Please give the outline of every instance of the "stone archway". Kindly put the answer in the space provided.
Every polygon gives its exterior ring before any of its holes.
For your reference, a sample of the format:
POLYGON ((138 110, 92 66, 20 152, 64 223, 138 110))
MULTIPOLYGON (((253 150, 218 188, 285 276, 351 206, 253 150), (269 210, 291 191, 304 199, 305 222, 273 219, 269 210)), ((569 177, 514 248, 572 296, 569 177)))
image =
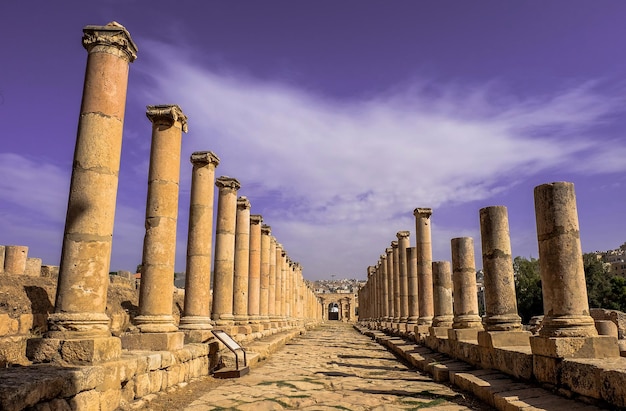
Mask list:
POLYGON ((332 302, 328 304, 328 309, 327 307, 328 313, 328 320, 340 320, 340 308, 339 304, 335 302, 332 302))

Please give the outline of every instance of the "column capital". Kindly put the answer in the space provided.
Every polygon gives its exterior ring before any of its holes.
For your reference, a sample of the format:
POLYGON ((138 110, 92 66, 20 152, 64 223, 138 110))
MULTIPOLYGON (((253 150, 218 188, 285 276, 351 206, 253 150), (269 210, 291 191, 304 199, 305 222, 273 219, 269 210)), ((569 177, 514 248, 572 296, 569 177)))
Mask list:
POLYGON ((237 209, 240 210, 246 210, 251 208, 251 205, 247 197, 245 196, 240 196, 237 200, 237 209))
POLYGON ((219 165, 220 160, 218 156, 214 153, 210 151, 196 151, 191 154, 190 160, 193 165, 197 167, 203 167, 210 164, 216 167, 219 165))
POLYGON ((389 254, 393 252, 393 248, 389 247, 390 248, 386 248, 385 251, 388 255, 389 254))
POLYGON ((430 208, 415 208, 413 213, 415 217, 419 217, 428 218, 432 215, 432 209, 430 208))
POLYGON ((404 238, 408 238, 410 234, 410 232, 408 231, 398 231, 396 235, 398 239, 404 238))
POLYGON ((172 127, 176 122, 180 122, 182 131, 186 133, 188 131, 187 122, 187 117, 178 105, 148 105, 147 108, 146 114, 148 118, 153 124, 153 125, 162 124, 172 127))
POLYGON ((395 240, 391 242, 391 243, 392 253, 394 248, 398 248, 398 241, 395 240))
POLYGON ((123 57, 132 63, 137 57, 137 46, 133 41, 128 31, 121 25, 114 21, 104 26, 90 25, 83 27, 83 33, 82 44, 88 52, 97 51, 99 46, 101 50, 123 57))
POLYGON ((217 178, 215 183, 218 188, 223 189, 231 189, 236 191, 237 190, 241 188, 241 185, 237 179, 226 176, 222 176, 218 178, 217 178))
POLYGON ((368 266, 367 271, 368 277, 369 277, 373 275, 375 271, 375 267, 373 266, 368 266))
POLYGON ((256 215, 250 215, 250 224, 256 225, 257 224, 261 224, 263 220, 262 215, 254 214, 256 215))
POLYGON ((263 224, 261 228, 261 231, 262 235, 271 235, 271 226, 264 224, 263 224))
POLYGON ((283 247, 281 243, 278 243, 277 239, 276 241, 275 239, 276 245, 277 250, 281 250, 282 253, 282 249, 283 247))
POLYGON ((387 256, 386 254, 381 254, 380 256, 380 260, 382 261, 386 260, 387 256))

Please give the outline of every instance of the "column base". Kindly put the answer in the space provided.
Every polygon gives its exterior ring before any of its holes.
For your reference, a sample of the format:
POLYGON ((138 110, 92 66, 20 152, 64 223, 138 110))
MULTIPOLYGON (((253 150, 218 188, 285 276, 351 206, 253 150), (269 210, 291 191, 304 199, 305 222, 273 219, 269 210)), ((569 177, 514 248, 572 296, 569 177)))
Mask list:
POLYGON ((553 337, 531 336, 530 343, 532 354, 546 357, 557 358, 611 358, 620 356, 617 338, 610 336, 576 337, 553 337))
POLYGON ((464 328, 462 329, 448 329, 448 339, 451 340, 473 342, 477 342, 477 336, 479 331, 483 330, 479 328, 464 328))
POLYGON ((185 336, 184 332, 162 332, 154 333, 143 332, 135 334, 128 334, 121 337, 123 349, 134 350, 163 351, 172 351, 182 349, 184 344, 185 336))
POLYGON ((430 332, 430 325, 419 325, 419 324, 415 326, 415 331, 416 335, 428 335, 430 332))
POLYGON ((136 325, 142 333, 169 333, 178 331, 178 327, 176 326, 175 321, 172 315, 140 315, 135 317, 134 321, 136 325))
POLYGON ((479 345, 486 348, 499 348, 515 346, 522 346, 529 347, 530 343, 529 339, 532 334, 529 331, 479 331, 477 337, 479 345))
POLYGON ((34 363, 55 363, 73 365, 91 365, 114 360, 120 358, 122 346, 120 338, 114 337, 104 337, 65 339, 51 338, 46 337, 42 338, 32 338, 27 341, 26 356, 34 363))
POLYGON ((180 319, 178 328, 182 331, 189 330, 210 330, 213 328, 210 317, 202 316, 185 316, 180 319))

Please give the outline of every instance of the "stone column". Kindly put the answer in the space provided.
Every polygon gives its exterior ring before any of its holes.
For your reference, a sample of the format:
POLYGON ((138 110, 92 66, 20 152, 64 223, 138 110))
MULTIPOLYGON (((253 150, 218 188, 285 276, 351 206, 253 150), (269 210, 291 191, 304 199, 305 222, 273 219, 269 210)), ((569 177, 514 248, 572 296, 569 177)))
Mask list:
POLYGON ((388 319, 389 315, 388 298, 389 287, 388 289, 387 264, 387 254, 381 254, 379 262, 380 266, 381 295, 381 304, 382 310, 380 319, 383 324, 383 328, 385 328, 384 324, 388 319))
POLYGON ((400 305, 400 329, 399 327, 400 332, 407 332, 406 324, 408 317, 408 278, 407 274, 408 270, 407 254, 407 250, 409 247, 409 231, 401 231, 397 233, 398 243, 399 267, 400 305))
POLYGON ((136 59, 137 48, 126 29, 117 23, 113 22, 105 26, 85 26, 82 42, 88 53, 72 173, 54 312, 49 317, 47 338, 28 340, 27 356, 34 362, 61 360, 72 363, 95 363, 119 357, 121 350, 120 339, 110 338, 109 319, 105 313, 107 297, 108 277, 115 210, 129 64, 136 59), (70 352, 72 343, 83 346, 80 358, 70 357, 63 354, 70 352), (61 352, 61 341, 66 344, 61 352))
POLYGON ((616 338, 609 336, 597 336, 593 318, 589 314, 575 195, 573 184, 568 182, 557 182, 538 186, 534 189, 536 219, 544 311, 544 317, 539 335, 531 337, 531 348, 534 355, 534 364, 538 367, 537 378, 541 381, 551 382, 553 374, 540 372, 553 366, 555 358, 598 358, 619 356, 616 338))
POLYGON ((417 267, 418 269, 417 255, 417 251, 415 247, 410 247, 406 249, 407 269, 408 295, 408 305, 407 332, 411 333, 418 331, 414 328, 417 326, 419 314, 418 288, 417 267))
POLYGON ((453 329, 449 331, 448 335, 451 340, 464 340, 477 341, 477 335, 478 331, 482 330, 481 319, 479 315, 478 306, 473 238, 467 237, 451 239, 452 257, 453 292, 454 298, 453 304, 454 310, 453 329))
MULTIPOLYGON (((234 284, 233 287, 233 312, 235 324, 242 326, 248 323, 248 284, 249 272, 250 250, 250 203, 246 197, 243 196, 238 198, 237 204, 236 221, 235 244, 234 284)), ((240 327, 238 333, 245 334, 250 332, 249 328, 240 327)))
POLYGON ((428 208, 415 208, 414 213, 416 221, 416 238, 417 258, 418 270, 417 268, 419 296, 419 307, 418 330, 419 334, 424 334, 428 332, 434 314, 433 297, 432 251, 430 218, 432 214, 432 209, 428 208))
POLYGON ((394 311, 393 328, 397 330, 399 329, 400 317, 400 269, 399 256, 398 241, 392 241, 391 245, 393 257, 393 272, 394 302, 394 311))
MULTIPOLYGON (((249 268, 248 291, 248 313, 250 323, 255 324, 260 323, 260 305, 261 283, 261 255, 262 215, 250 215, 250 233, 249 268)), ((252 330, 256 332, 261 329, 257 326, 252 330)))
POLYGON ((179 328, 186 331, 188 342, 202 342, 212 338, 211 332, 201 332, 201 330, 212 330, 210 314, 211 294, 210 296, 213 220, 215 170, 219 163, 219 158, 213 153, 209 151, 199 151, 191 154, 192 172, 187 250, 184 309, 183 316, 180 320, 179 328))
POLYGON ((270 263, 268 297, 268 310, 269 318, 272 324, 271 328, 277 328, 276 321, 277 321, 276 302, 276 291, 277 269, 277 245, 276 238, 272 236, 270 243, 270 263))
POLYGON ((395 299, 394 284, 394 268, 393 248, 386 248, 385 252, 387 257, 386 261, 387 265, 387 277, 388 297, 387 295, 388 312, 387 323, 385 328, 391 328, 391 325, 393 322, 395 314, 394 303, 395 299))
POLYGON ((289 263, 286 252, 283 247, 281 255, 281 274, 280 281, 277 280, 277 284, 280 289, 280 293, 278 296, 278 301, 280 304, 279 314, 283 322, 283 326, 287 324, 285 322, 287 317, 286 304, 286 300, 287 296, 286 294, 287 274, 289 267, 289 263))
POLYGON ((433 299, 434 315, 430 329, 430 335, 433 337, 447 337, 448 333, 447 330, 452 327, 454 315, 453 310, 453 286, 450 263, 447 261, 437 261, 432 263, 433 283, 433 299))
POLYGON ((5 262, 5 247, 4 245, 0 245, 0 273, 4 273, 5 272, 4 268, 5 262))
POLYGON ((479 332, 478 339, 480 345, 489 348, 509 346, 529 345, 529 333, 522 331, 521 319, 517 313, 517 308, 514 277, 507 209, 503 206, 494 206, 480 209, 480 218, 483 270, 484 274, 485 316, 483 320, 484 331, 479 332))
POLYGON ((28 246, 8 245, 3 247, 4 251, 4 273, 11 275, 24 275, 26 270, 26 265, 28 257, 28 246))
POLYGON ((157 336, 125 336, 122 340, 124 348, 162 350, 182 348, 184 337, 182 333, 175 333, 178 329, 172 313, 173 304, 174 274, 178 204, 180 157, 182 141, 182 131, 187 132, 187 119, 178 105, 172 105, 147 106, 146 114, 152 125, 152 132, 145 225, 146 231, 144 239, 139 302, 139 316, 135 317, 135 323, 142 333, 165 333, 157 336))
POLYGON ((238 180, 223 175, 215 181, 218 188, 218 204, 216 225, 214 267, 213 300, 211 316, 217 326, 228 331, 232 331, 230 327, 234 324, 233 307, 234 263, 237 198, 237 192, 241 186, 238 180))
POLYGON ((271 237, 271 226, 263 224, 261 227, 261 266, 260 289, 260 315, 261 321, 264 325, 264 329, 269 329, 270 327, 269 312, 270 274, 270 259, 271 237))

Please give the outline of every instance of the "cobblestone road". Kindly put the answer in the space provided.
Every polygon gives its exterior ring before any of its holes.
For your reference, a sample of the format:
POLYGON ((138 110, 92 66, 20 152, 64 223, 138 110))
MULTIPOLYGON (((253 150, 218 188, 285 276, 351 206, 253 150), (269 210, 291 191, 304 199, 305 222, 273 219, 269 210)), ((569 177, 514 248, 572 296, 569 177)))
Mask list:
POLYGON ((442 384, 433 382, 429 377, 410 369, 384 348, 352 328, 349 324, 330 322, 290 342, 262 365, 252 369, 250 374, 238 379, 228 380, 206 393, 186 407, 186 411, 215 410, 252 410, 256 411, 289 409, 308 410, 407 410, 423 409, 446 410, 492 410, 488 406, 481 404, 442 384))

